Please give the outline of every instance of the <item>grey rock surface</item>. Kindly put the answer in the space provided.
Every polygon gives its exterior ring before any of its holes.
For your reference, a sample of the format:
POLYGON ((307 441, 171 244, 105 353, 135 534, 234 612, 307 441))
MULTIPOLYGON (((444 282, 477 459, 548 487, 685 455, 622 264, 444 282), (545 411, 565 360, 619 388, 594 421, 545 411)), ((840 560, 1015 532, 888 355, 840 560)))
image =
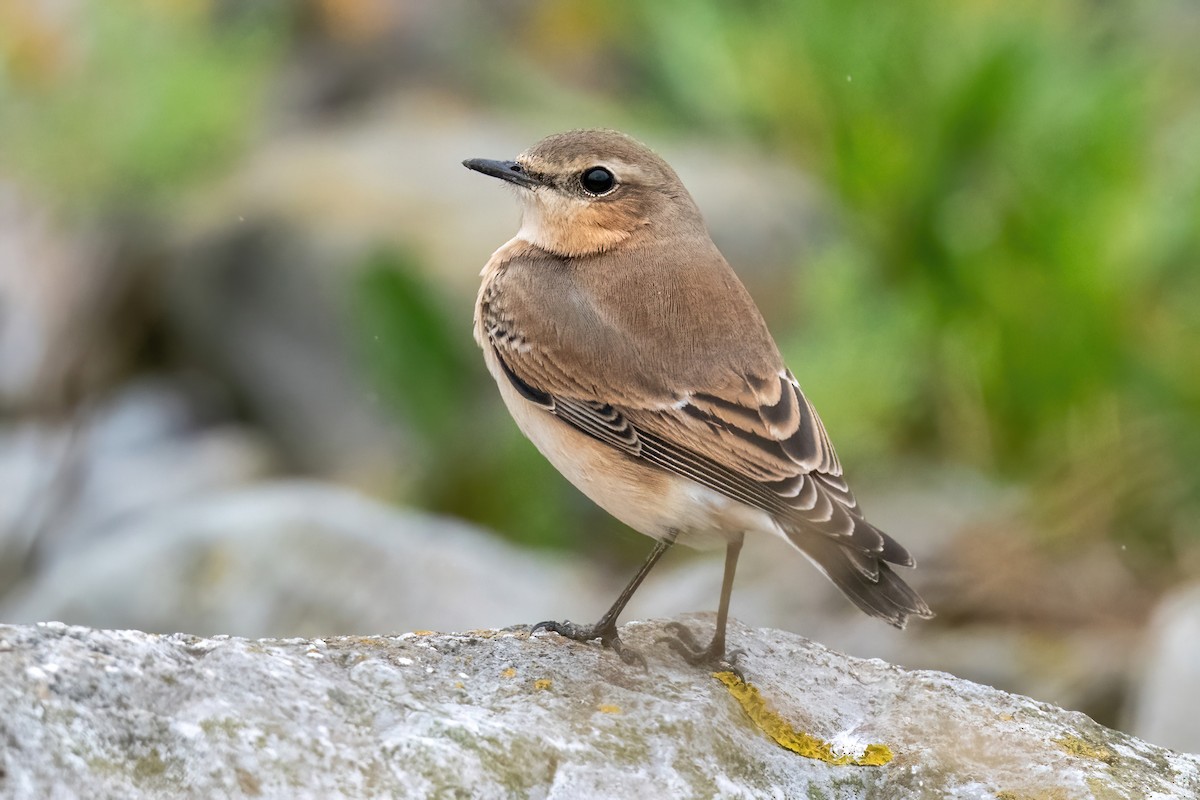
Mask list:
POLYGON ((128 627, 157 632, 181 630, 249 636, 305 636, 437 628, 442 629, 531 623, 555 615, 584 619, 597 615, 617 595, 588 564, 523 551, 467 523, 421 512, 398 510, 354 492, 314 481, 276 481, 180 499, 163 507, 127 516, 105 536, 73 551, 0 603, 0 620, 30 623, 52 619, 97 627, 128 627))
POLYGON ((1177 592, 1165 599, 1155 614, 1147 635, 1147 645, 1142 652, 1144 661, 1131 712, 1130 729, 1145 738, 1186 752, 1200 753, 1200 618, 1200 584, 1177 592))
MULTIPOLYGON (((790 724, 832 743, 834 751, 857 754, 869 743, 887 744, 894 758, 881 767, 836 766, 785 750, 767 737, 725 687, 706 672, 686 665, 655 641, 667 633, 662 622, 626 624, 622 637, 648 656, 647 670, 631 668, 599 646, 570 643, 554 635, 498 631, 306 640, 251 640, 95 630, 52 623, 0 628, 0 796, 17 800, 66 797, 256 797, 279 798, 402 797, 545 797, 1104 798, 1186 798, 1200 795, 1200 757, 1181 755, 1104 728, 1082 715, 934 672, 909 672, 885 663, 848 658, 795 635, 731 624, 731 642, 746 652, 740 665, 770 707, 790 724)), ((708 617, 684 620, 697 629, 712 624, 708 617)))

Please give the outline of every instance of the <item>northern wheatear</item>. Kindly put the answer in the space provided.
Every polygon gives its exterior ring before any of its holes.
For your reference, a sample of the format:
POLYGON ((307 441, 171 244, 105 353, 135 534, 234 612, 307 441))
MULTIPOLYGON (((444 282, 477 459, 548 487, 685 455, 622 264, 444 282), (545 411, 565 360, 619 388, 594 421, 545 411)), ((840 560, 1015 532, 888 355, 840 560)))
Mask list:
POLYGON ((654 550, 608 612, 594 626, 550 621, 535 626, 578 641, 599 639, 631 662, 641 658, 621 645, 615 621, 644 577, 672 543, 724 542, 727 549, 715 634, 704 648, 680 625, 672 646, 694 663, 721 663, 725 657, 725 630, 736 563, 746 533, 778 535, 795 546, 863 611, 902 628, 909 616, 932 617, 929 607, 888 565, 914 566, 913 558, 901 545, 864 519, 819 417, 784 362, 753 300, 711 240, 697 206, 671 167, 645 146, 614 130, 579 130, 547 137, 512 161, 468 159, 464 166, 515 185, 523 212, 521 228, 487 261, 475 310, 474 333, 506 405, 521 430, 565 477, 595 502, 627 525, 657 540, 654 550))

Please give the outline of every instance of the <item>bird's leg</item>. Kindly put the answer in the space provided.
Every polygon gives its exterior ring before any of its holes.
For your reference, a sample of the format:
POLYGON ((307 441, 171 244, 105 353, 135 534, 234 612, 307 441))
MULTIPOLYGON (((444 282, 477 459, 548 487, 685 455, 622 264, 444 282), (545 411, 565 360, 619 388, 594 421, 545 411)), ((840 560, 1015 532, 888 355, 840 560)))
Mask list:
POLYGON ((618 617, 646 576, 662 556, 675 542, 676 535, 673 531, 668 537, 657 541, 653 550, 607 612, 594 625, 578 625, 569 621, 546 621, 540 622, 532 627, 531 633, 542 629, 554 632, 566 638, 581 642, 599 639, 602 644, 610 647, 627 663, 645 666, 645 659, 636 651, 624 648, 620 640, 616 623, 618 617))
POLYGON ((726 655, 726 630, 730 602, 737 562, 743 542, 744 535, 739 533, 736 538, 728 543, 715 633, 711 642, 707 648, 701 648, 688 628, 679 623, 670 623, 667 627, 675 635, 663 639, 669 646, 681 655, 691 664, 709 666, 737 672, 735 665, 739 651, 726 655))

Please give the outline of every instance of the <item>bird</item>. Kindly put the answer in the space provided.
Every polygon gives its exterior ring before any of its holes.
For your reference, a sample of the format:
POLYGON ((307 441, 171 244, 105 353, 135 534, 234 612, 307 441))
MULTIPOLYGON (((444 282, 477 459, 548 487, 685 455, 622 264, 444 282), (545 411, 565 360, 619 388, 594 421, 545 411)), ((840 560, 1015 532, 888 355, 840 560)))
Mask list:
POLYGON ((682 623, 672 623, 667 643, 693 665, 730 665, 726 634, 735 571, 746 534, 777 536, 790 543, 864 612, 902 629, 909 617, 932 618, 928 604, 891 568, 916 566, 909 552, 865 517, 843 475, 843 469, 820 418, 786 364, 752 297, 714 244, 697 205, 672 167, 649 147, 615 130, 583 129, 549 135, 511 160, 466 159, 463 166, 511 185, 522 209, 519 231, 486 261, 474 312, 473 333, 506 407, 522 432, 564 477, 613 517, 656 541, 653 550, 611 607, 594 625, 549 620, 533 626, 579 642, 598 640, 627 662, 645 664, 643 655, 622 644, 616 621, 647 574, 672 545, 725 546, 725 563, 714 634, 706 646, 682 623))

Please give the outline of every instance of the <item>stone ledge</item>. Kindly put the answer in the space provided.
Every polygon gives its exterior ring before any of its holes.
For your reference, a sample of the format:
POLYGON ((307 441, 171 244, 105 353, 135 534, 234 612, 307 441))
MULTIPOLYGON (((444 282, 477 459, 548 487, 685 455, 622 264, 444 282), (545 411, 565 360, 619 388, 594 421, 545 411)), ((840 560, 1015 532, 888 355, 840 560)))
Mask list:
MULTIPOLYGON (((53 623, 0 627, 0 795, 5 798, 100 797, 564 797, 704 797, 1179 798, 1200 796, 1200 757, 1178 754, 1102 727, 1085 716, 939 673, 908 671, 879 661, 850 658, 793 634, 730 624, 731 646, 744 649, 744 674, 779 720, 830 745, 834 755, 859 756, 869 744, 886 745, 891 759, 882 766, 837 765, 795 754, 772 741, 722 682, 685 664, 657 642, 665 622, 626 624, 622 637, 647 655, 648 669, 629 668, 609 651, 544 634, 505 631, 318 639, 259 640, 96 630, 53 623)), ((711 616, 684 617, 689 625, 711 626, 711 616)))

